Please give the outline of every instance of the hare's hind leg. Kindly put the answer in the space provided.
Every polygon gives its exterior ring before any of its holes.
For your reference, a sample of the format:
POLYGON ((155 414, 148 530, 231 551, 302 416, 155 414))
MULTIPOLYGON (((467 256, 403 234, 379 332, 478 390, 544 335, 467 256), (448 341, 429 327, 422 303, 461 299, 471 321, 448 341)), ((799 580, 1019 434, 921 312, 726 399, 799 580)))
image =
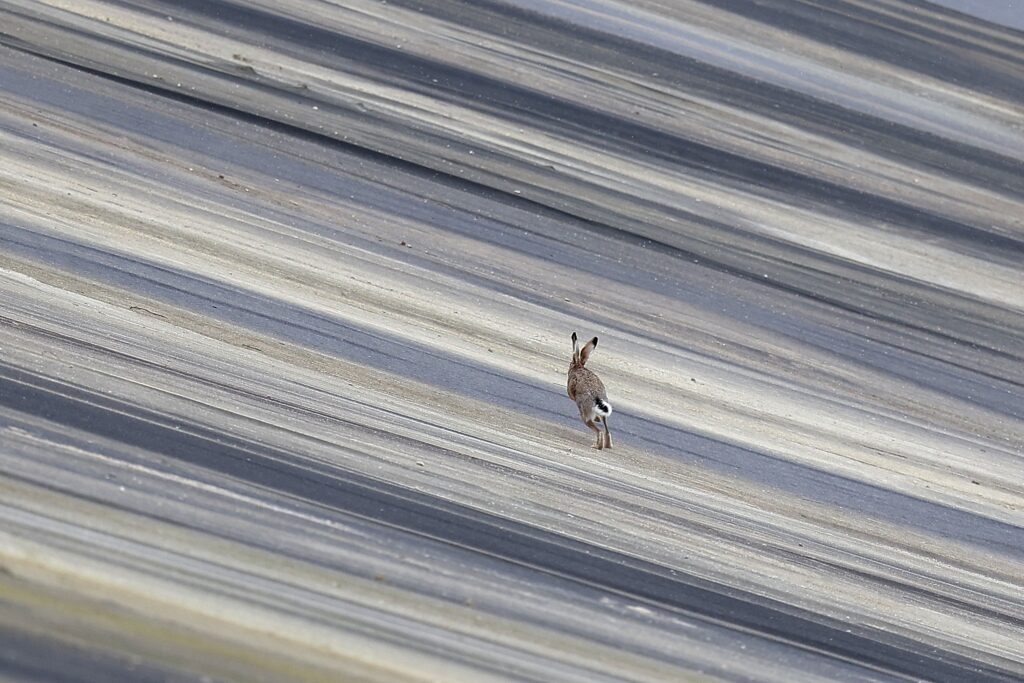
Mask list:
POLYGON ((604 425, 604 430, 603 434, 604 440, 604 447, 610 449, 612 448, 609 425, 608 426, 607 415, 601 419, 604 425))
POLYGON ((596 443, 593 447, 597 449, 603 449, 603 434, 601 430, 596 426, 593 420, 587 420, 586 423, 588 427, 596 433, 597 437, 596 443))

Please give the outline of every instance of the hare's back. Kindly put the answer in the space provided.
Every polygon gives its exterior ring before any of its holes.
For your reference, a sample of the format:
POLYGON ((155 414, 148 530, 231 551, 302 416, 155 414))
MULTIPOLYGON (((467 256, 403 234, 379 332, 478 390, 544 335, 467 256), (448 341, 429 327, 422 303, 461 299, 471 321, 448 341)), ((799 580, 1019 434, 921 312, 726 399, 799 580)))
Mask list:
POLYGON ((569 386, 570 394, 574 395, 577 401, 589 398, 606 398, 605 389, 603 384, 596 374, 585 368, 576 368, 569 374, 569 386))

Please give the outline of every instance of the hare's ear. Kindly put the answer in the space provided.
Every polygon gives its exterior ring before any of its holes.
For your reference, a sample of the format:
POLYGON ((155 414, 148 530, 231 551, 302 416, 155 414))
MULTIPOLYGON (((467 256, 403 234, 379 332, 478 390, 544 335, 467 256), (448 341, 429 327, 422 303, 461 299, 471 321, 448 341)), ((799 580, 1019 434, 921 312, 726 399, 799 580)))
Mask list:
POLYGON ((571 337, 573 345, 573 360, 578 362, 580 350, 577 335, 574 331, 571 337))
POLYGON ((596 347, 599 339, 596 336, 587 343, 579 353, 580 364, 584 364, 588 361, 589 356, 596 347))

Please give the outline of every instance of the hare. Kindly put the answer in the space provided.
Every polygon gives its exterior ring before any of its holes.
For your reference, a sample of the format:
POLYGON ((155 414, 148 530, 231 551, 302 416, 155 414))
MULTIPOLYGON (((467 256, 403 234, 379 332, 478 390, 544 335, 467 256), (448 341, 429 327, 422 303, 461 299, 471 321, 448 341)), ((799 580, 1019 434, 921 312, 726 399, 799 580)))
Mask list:
POLYGON ((612 406, 608 403, 604 385, 595 373, 584 367, 591 353, 599 342, 596 336, 580 349, 575 331, 571 337, 573 344, 573 356, 568 370, 567 391, 569 398, 576 402, 582 421, 598 435, 594 449, 612 448, 610 433, 608 426, 608 417, 612 412, 612 406), (603 431, 594 423, 603 422, 603 431))

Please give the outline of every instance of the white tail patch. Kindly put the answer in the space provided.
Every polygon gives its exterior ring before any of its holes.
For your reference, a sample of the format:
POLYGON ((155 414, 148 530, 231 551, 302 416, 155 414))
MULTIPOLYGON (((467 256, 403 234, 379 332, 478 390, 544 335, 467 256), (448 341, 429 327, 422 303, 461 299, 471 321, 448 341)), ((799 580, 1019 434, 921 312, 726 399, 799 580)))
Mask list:
POLYGON ((612 412, 612 408, 610 404, 600 398, 595 399, 596 412, 604 416, 609 416, 612 412))

